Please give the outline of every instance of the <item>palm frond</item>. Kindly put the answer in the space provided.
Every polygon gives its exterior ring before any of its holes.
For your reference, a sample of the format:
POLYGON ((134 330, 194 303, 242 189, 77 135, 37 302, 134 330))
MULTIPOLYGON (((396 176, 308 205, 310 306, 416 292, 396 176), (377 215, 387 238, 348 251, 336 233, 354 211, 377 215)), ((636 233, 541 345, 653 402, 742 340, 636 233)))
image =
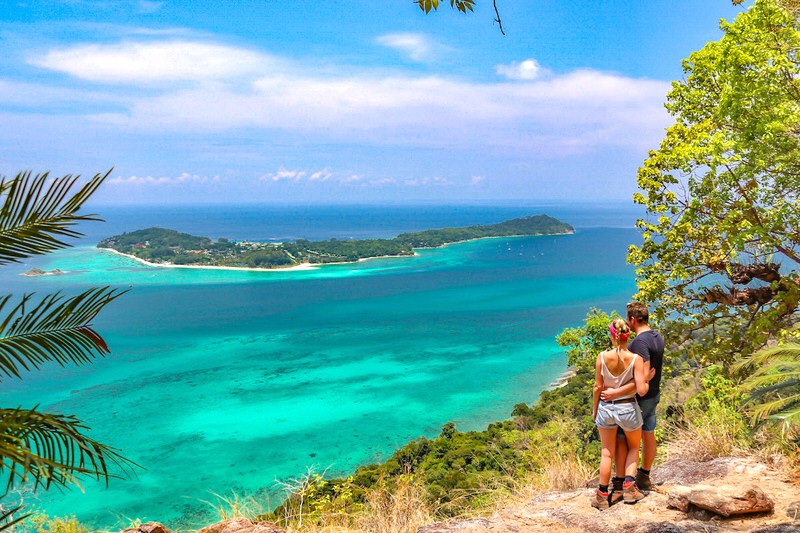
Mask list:
POLYGON ((35 369, 47 362, 55 362, 63 366, 70 364, 84 364, 109 352, 106 342, 91 326, 91 322, 101 309, 125 292, 105 287, 89 289, 74 297, 66 297, 58 293, 47 295, 37 302, 33 301, 33 295, 26 295, 5 314, 11 298, 7 296, 0 298, 0 373, 19 378, 21 371, 35 369))
POLYGON ((785 358, 789 360, 800 361, 800 344, 796 343, 786 343, 776 346, 762 349, 743 359, 732 367, 735 372, 759 367, 780 358, 781 359, 785 358))
POLYGON ((0 179, 0 196, 4 196, 0 214, 0 265, 17 262, 27 257, 46 253, 68 246, 63 239, 79 237, 83 235, 72 227, 80 222, 100 220, 95 214, 78 214, 78 211, 112 171, 102 174, 97 174, 70 197, 69 194, 79 177, 70 175, 51 179, 48 173, 33 175, 29 172, 20 173, 12 180, 0 179))
POLYGON ((751 373, 741 384, 740 390, 748 394, 748 402, 752 407, 753 421, 766 419, 781 420, 786 424, 800 423, 800 409, 796 408, 800 400, 800 343, 788 343, 763 349, 744 359, 734 366, 735 371, 745 370, 751 373))
POLYGON ((7 491, 17 482, 23 482, 32 479, 35 488, 41 486, 48 488, 53 484, 63 486, 75 482, 76 475, 88 475, 107 481, 113 477, 121 477, 109 470, 109 463, 129 471, 135 464, 119 455, 115 450, 88 437, 84 432, 90 429, 74 416, 43 413, 34 409, 18 409, 0 409, 0 476, 8 476, 7 491))
POLYGON ((766 393, 800 384, 800 372, 780 372, 765 375, 755 376, 751 376, 740 386, 740 391, 749 393, 754 396, 758 396, 766 393))
POLYGON ((783 421, 787 425, 796 424, 800 423, 800 407, 792 410, 783 410, 779 413, 769 416, 770 419, 779 420, 783 421))
POLYGON ((753 416, 754 420, 762 419, 766 418, 783 419, 790 413, 789 408, 800 402, 800 395, 794 395, 786 397, 778 398, 773 400, 761 403, 753 409, 753 416))
POLYGON ((18 506, 3 512, 0 515, 0 532, 8 529, 13 527, 14 525, 30 516, 30 513, 14 517, 14 514, 18 512, 22 509, 22 506, 18 506))

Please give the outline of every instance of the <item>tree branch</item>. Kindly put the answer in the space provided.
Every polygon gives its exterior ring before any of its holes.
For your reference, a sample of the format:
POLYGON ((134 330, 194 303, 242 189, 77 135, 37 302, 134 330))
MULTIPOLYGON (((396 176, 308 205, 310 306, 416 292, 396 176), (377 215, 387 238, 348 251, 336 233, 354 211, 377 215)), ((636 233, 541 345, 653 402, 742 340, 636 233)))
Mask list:
POLYGON ((493 0, 493 4, 496 15, 495 22, 497 22, 502 35, 506 35, 505 31, 504 31, 501 19, 497 5, 497 1, 493 0))

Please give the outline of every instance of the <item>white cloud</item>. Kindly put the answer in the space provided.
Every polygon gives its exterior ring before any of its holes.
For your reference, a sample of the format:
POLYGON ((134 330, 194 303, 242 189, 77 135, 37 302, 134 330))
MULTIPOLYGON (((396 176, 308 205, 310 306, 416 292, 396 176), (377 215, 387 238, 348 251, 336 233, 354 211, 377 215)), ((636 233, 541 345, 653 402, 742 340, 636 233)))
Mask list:
POLYGON ((143 0, 139 0, 138 5, 139 11, 143 13, 155 13, 162 8, 165 2, 159 1, 143 0))
POLYGON ((388 185, 396 183, 397 180, 393 178, 382 178, 378 179, 374 179, 369 181, 369 184, 375 186, 379 186, 388 185))
MULTIPOLYGON (((54 50, 31 62, 86 80, 111 81, 129 86, 123 91, 111 91, 99 84, 85 94, 85 117, 126 131, 200 135, 242 130, 298 134, 306 142, 334 142, 490 151, 555 157, 622 146, 642 151, 658 143, 670 118, 662 106, 669 83, 591 70, 544 76, 517 84, 481 82, 438 76, 350 70, 345 75, 332 67, 324 72, 264 54, 230 46, 176 40, 154 42, 90 45, 54 50), (190 84, 158 84, 167 80, 198 81, 190 84), (156 88, 138 92, 137 86, 144 83, 156 88), (99 106, 100 95, 106 100, 99 106)), ((60 103, 58 87, 48 87, 47 96, 38 101, 43 105, 60 103)), ((307 173, 305 178, 323 181, 332 177, 323 170, 307 173)), ((13 82, 5 87, 0 83, 0 93, 14 94, 13 82)), ((73 100, 82 91, 66 87, 73 100)), ((293 179, 276 174, 276 180, 293 179)), ((531 66, 516 70, 532 72, 531 66)), ((75 101, 69 109, 82 107, 75 101)))
POLYGON ((297 170, 288 170, 282 167, 277 172, 263 175, 258 180, 265 181, 271 181, 275 182, 280 181, 299 181, 306 176, 306 172, 297 170))
POLYGON ((340 179, 340 182, 346 184, 354 183, 362 181, 362 177, 358 175, 354 174, 351 175, 347 176, 340 179))
POLYGON ((99 45, 91 44, 51 50, 42 57, 30 59, 29 64, 64 73, 85 80, 102 83, 145 85, 164 82, 218 80, 266 71, 274 62, 270 57, 260 53, 224 45, 182 40, 170 40, 158 42, 124 42, 113 45, 99 45))
POLYGON ((136 186, 147 185, 177 185, 191 183, 201 184, 216 183, 222 180, 219 176, 207 177, 184 172, 176 177, 131 176, 127 177, 118 176, 110 179, 105 183, 112 185, 132 185, 136 186))
POLYGON ((441 177, 426 177, 422 178, 417 178, 409 179, 404 181, 404 185, 411 187, 419 187, 442 186, 450 186, 454 184, 450 179, 441 177))
POLYGON ((309 181, 327 181, 332 175, 331 171, 327 168, 314 172, 309 176, 309 181))
POLYGON ((394 49, 413 61, 421 62, 429 60, 433 58, 436 45, 428 36, 416 33, 394 33, 382 35, 376 38, 376 42, 381 45, 394 49))
POLYGON ((513 61, 511 64, 500 64, 495 66, 495 72, 500 75, 508 79, 517 80, 533 80, 541 76, 544 71, 537 61, 533 59, 528 59, 518 63, 513 61))
POLYGON ((470 183, 472 185, 477 185, 483 182, 485 178, 484 176, 472 176, 470 183))

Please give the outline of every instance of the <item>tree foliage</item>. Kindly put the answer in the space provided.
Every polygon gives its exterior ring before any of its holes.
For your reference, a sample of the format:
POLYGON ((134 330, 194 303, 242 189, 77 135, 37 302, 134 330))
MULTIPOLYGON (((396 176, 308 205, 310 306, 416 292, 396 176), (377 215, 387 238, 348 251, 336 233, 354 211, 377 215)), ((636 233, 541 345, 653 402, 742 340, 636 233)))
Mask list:
MULTIPOLYGON (((17 301, 10 295, 0 297, 0 369, 1 379, 20 379, 26 371, 40 368, 45 363, 53 362, 63 366, 85 364, 109 352, 104 339, 92 328, 91 322, 104 307, 122 293, 105 287, 90 289, 69 298, 59 293, 38 297, 32 294, 25 294, 17 301)), ((114 475, 110 467, 115 464, 125 467, 130 464, 114 450, 90 438, 86 432, 88 428, 74 416, 44 413, 36 408, 0 408, 0 477, 7 478, 6 493, 16 485, 30 481, 36 487, 64 486, 76 482, 79 475, 88 475, 107 480, 114 475)), ((19 174, 12 180, 0 179, 0 265, 19 261, 24 258, 67 247, 66 238, 82 236, 74 227, 78 222, 98 220, 97 216, 79 213, 84 204, 109 174, 97 175, 71 194, 79 177, 50 178, 47 173, 33 176, 29 172, 19 174)), ((0 529, 10 527, 19 517, 11 519, 9 514, 0 529)))
MULTIPOLYGON (((475 0, 449 0, 451 8, 455 9, 465 14, 474 11, 475 0)), ((434 11, 438 10, 440 4, 439 0, 415 0, 415 2, 426 14, 434 10, 434 11)), ((505 35, 505 31, 502 22, 497 5, 497 0, 493 0, 493 6, 496 16, 494 20, 498 25, 501 34, 505 35)))
POLYGON ((630 247, 628 260, 637 266, 638 299, 661 303, 655 315, 686 319, 694 327, 726 325, 725 332, 715 331, 706 355, 713 360, 731 361, 737 353, 751 353, 764 344, 769 335, 796 320, 800 289, 797 269, 800 265, 800 70, 800 33, 797 19, 773 0, 757 0, 752 8, 738 16, 734 22, 720 24, 725 36, 694 53, 683 64, 685 80, 674 82, 666 106, 675 119, 659 149, 651 152, 638 173, 639 192, 633 199, 647 208, 647 218, 638 221, 644 244, 630 247))
POLYGON ((593 370, 597 354, 610 348, 609 325, 612 320, 621 317, 615 311, 610 314, 592 307, 586 317, 583 325, 576 328, 565 328, 556 338, 557 343, 564 348, 568 356, 568 365, 585 370, 593 370))

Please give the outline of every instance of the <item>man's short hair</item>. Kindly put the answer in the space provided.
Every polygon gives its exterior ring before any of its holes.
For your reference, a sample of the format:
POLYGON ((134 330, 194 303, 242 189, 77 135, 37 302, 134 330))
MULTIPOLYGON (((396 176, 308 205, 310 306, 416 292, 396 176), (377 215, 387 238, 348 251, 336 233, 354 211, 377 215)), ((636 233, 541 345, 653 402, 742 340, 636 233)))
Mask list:
POLYGON ((627 309, 626 311, 628 319, 635 318, 637 322, 645 324, 649 322, 649 313, 647 307, 643 303, 637 302, 631 302, 627 304, 627 309))

